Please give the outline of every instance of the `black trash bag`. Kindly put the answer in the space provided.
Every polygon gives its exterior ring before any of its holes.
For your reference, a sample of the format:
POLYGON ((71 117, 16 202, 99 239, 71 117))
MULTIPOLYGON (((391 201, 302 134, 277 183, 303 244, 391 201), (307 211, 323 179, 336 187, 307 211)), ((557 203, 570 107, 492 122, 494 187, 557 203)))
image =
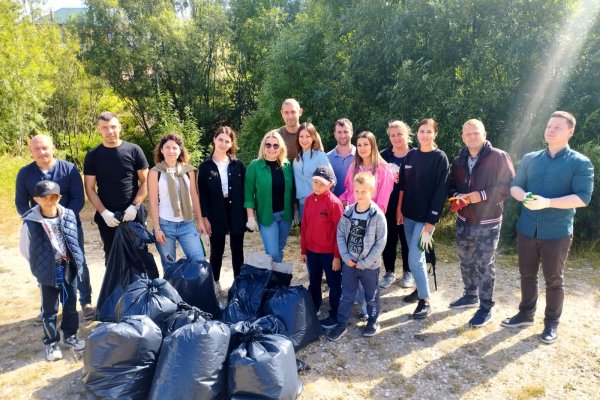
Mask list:
POLYGON ((114 314, 114 309, 125 288, 139 279, 151 279, 158 278, 159 274, 154 258, 148 251, 148 243, 154 243, 154 238, 140 222, 123 222, 117 227, 112 247, 106 260, 106 268, 101 288, 97 302, 97 311, 96 320, 110 322, 116 321, 114 314))
POLYGON ((291 286, 292 274, 282 272, 273 270, 271 274, 270 279, 267 286, 267 289, 275 289, 281 287, 287 287, 291 286))
POLYGON ((272 315, 268 315, 263 317, 259 318, 254 321, 243 321, 230 325, 231 334, 230 351, 238 347, 242 342, 246 341, 259 334, 280 334, 285 336, 287 332, 284 324, 280 319, 272 315))
POLYGON ((117 304, 115 308, 115 317, 118 321, 128 316, 135 315, 146 315, 152 319, 159 327, 163 326, 165 320, 178 309, 178 304, 183 301, 175 289, 164 279, 157 278, 153 280, 141 279, 128 286, 117 304))
POLYGON ((287 330, 283 321, 279 318, 273 315, 267 315, 262 317, 255 320, 255 321, 252 323, 260 328, 261 333, 266 334, 279 334, 287 336, 287 330))
POLYGON ((271 270, 258 268, 248 265, 244 265, 240 273, 235 279, 233 284, 228 293, 228 304, 222 313, 222 320, 229 323, 235 323, 246 320, 254 320, 258 315, 261 305, 262 297, 270 278, 271 270))
POLYGON ((200 321, 211 320, 213 316, 195 307, 191 306, 185 303, 179 303, 177 311, 166 318, 161 328, 164 338, 178 329, 186 325, 200 321))
POLYGON ((300 373, 305 372, 311 370, 311 368, 307 363, 300 359, 296 358, 297 372, 300 373))
POLYGON ((298 375, 295 354, 292 342, 287 337, 280 335, 270 335, 258 334, 250 337, 230 353, 228 361, 228 391, 231 399, 278 399, 289 400, 296 399, 300 394, 303 387, 298 375))
POLYGON ((88 336, 84 353, 83 374, 82 378, 87 390, 99 398, 110 399, 147 399, 150 390, 162 341, 162 336, 159 328, 149 317, 139 315, 130 317, 118 323, 102 323, 96 326, 88 336))
POLYGON ((266 300, 262 310, 263 315, 271 314, 282 320, 287 330, 287 335, 294 344, 294 349, 297 351, 312 342, 319 339, 321 332, 321 327, 312 300, 311 296, 307 289, 302 286, 294 286, 290 287, 281 287, 271 292, 270 297, 266 300))
POLYGON ((197 262, 183 258, 168 266, 164 272, 164 279, 168 280, 171 284, 178 292, 183 300, 187 303, 209 313, 216 319, 220 318, 221 311, 217 297, 215 292, 212 268, 208 262, 204 261, 197 262))
POLYGON ((230 339, 230 330, 227 325, 219 321, 199 321, 184 326, 174 332, 164 340, 149 398, 158 400, 169 399, 227 399, 226 362, 230 339))

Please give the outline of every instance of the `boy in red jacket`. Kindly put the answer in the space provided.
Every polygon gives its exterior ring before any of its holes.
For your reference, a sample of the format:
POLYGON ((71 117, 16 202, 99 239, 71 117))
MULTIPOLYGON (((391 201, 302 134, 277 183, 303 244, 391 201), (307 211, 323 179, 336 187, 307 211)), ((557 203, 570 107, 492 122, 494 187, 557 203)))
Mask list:
POLYGON ((309 290, 316 310, 319 311, 322 301, 321 282, 324 271, 329 289, 329 297, 330 309, 328 317, 320 321, 322 327, 326 329, 334 327, 337 323, 337 314, 341 293, 341 261, 336 239, 337 226, 343 212, 343 206, 341 202, 330 190, 335 183, 335 174, 330 166, 320 166, 315 169, 312 178, 312 184, 313 192, 305 199, 304 210, 301 226, 301 249, 302 261, 306 262, 309 276, 309 290))

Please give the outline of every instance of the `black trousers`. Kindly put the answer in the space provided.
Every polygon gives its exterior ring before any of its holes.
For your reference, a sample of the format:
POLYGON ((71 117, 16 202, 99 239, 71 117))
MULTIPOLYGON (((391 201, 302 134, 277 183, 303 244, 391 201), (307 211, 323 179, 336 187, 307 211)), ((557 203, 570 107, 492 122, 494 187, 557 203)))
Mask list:
MULTIPOLYGON (((226 235, 218 235, 212 234, 210 237, 210 243, 211 247, 210 254, 210 263, 212 267, 213 275, 215 281, 219 281, 225 247, 226 235)), ((232 264, 234 275, 234 279, 240 273, 242 265, 244 261, 243 247, 244 233, 240 234, 230 234, 230 246, 232 257, 232 264)))
POLYGON ((64 302, 63 306, 61 326, 60 327, 66 339, 67 338, 77 333, 79 323, 79 319, 76 307, 77 278, 72 283, 65 285, 66 292, 63 296, 62 288, 58 288, 51 286, 40 285, 42 306, 41 305, 42 319, 42 324, 44 332, 43 344, 51 344, 59 341, 60 339, 56 324, 59 307, 59 298, 64 302))
POLYGON ((542 270, 546 285, 546 305, 544 322, 546 326, 557 327, 562 313, 564 298, 564 269, 572 241, 570 236, 554 240, 542 240, 525 236, 521 232, 517 232, 517 240, 519 267, 521 278, 521 301, 519 307, 520 312, 532 317, 535 313, 538 294, 538 275, 541 263, 542 270))
POLYGON ((396 225, 396 221, 386 217, 387 223, 387 242, 382 254, 383 261, 386 273, 395 273, 395 263, 397 256, 397 246, 398 242, 400 240, 403 269, 404 272, 409 271, 408 252, 409 252, 403 225, 396 225))

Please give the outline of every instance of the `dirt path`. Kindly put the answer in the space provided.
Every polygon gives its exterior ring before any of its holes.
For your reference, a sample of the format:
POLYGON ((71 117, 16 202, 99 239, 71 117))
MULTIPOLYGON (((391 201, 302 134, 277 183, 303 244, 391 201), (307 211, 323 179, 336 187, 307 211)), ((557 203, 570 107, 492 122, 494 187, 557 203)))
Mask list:
MULTIPOLYGON (((557 344, 548 346, 540 343, 537 337, 543 328, 544 291, 540 295, 535 326, 516 331, 500 328, 500 320, 515 313, 519 301, 518 276, 513 256, 500 257, 497 273, 496 305, 492 323, 479 330, 469 329, 466 325, 474 309, 460 311, 447 309, 448 303, 462 293, 459 268, 452 256, 453 249, 440 247, 441 260, 438 264, 438 290, 432 294, 433 313, 427 321, 413 321, 409 317, 415 305, 405 305, 401 298, 410 291, 394 285, 382 293, 381 333, 367 340, 359 335, 364 323, 353 320, 347 335, 335 344, 322 339, 299 352, 298 356, 313 368, 302 376, 304 391, 300 399, 507 399, 597 399, 600 383, 600 283, 600 269, 584 263, 569 268, 566 273, 566 301, 557 344)), ((0 247, 0 399, 50 398, 72 399, 89 398, 81 381, 82 360, 74 353, 65 353, 64 359, 51 364, 45 361, 41 343, 41 328, 33 323, 39 312, 39 296, 37 286, 26 264, 15 247, 0 247)), ((102 252, 96 228, 86 222, 86 250, 95 297, 98 293, 104 270, 102 252)), ((292 237, 285 258, 294 261, 294 284, 306 283, 306 275, 298 257, 298 240, 292 237)), ((221 284, 227 289, 231 283, 231 268, 227 258, 221 284)), ((247 251, 260 250, 260 240, 256 234, 249 237, 247 251)), ((82 323, 82 332, 89 332, 92 326, 82 323)), ((13 233, 8 243, 17 243, 13 233)), ((92 220, 84 214, 84 221, 92 220)))

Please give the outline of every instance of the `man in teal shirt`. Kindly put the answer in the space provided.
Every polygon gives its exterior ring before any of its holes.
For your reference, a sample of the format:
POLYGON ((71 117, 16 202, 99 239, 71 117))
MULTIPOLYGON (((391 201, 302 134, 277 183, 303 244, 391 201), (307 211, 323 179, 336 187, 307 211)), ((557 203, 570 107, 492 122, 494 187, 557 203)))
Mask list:
POLYGON ((516 315, 503 321, 501 326, 514 327, 533 325, 538 293, 537 289, 539 265, 541 263, 546 283, 546 304, 544 324, 545 328, 540 337, 541 341, 548 344, 554 343, 557 339, 557 329, 562 310, 564 297, 563 272, 572 240, 575 208, 587 206, 591 200, 594 176, 593 166, 588 158, 570 148, 568 143, 574 132, 576 123, 575 117, 568 112, 556 111, 551 116, 545 129, 544 138, 548 145, 547 149, 526 154, 519 165, 514 179, 511 184, 511 195, 523 204, 520 217, 517 223, 517 239, 522 298, 516 315))

